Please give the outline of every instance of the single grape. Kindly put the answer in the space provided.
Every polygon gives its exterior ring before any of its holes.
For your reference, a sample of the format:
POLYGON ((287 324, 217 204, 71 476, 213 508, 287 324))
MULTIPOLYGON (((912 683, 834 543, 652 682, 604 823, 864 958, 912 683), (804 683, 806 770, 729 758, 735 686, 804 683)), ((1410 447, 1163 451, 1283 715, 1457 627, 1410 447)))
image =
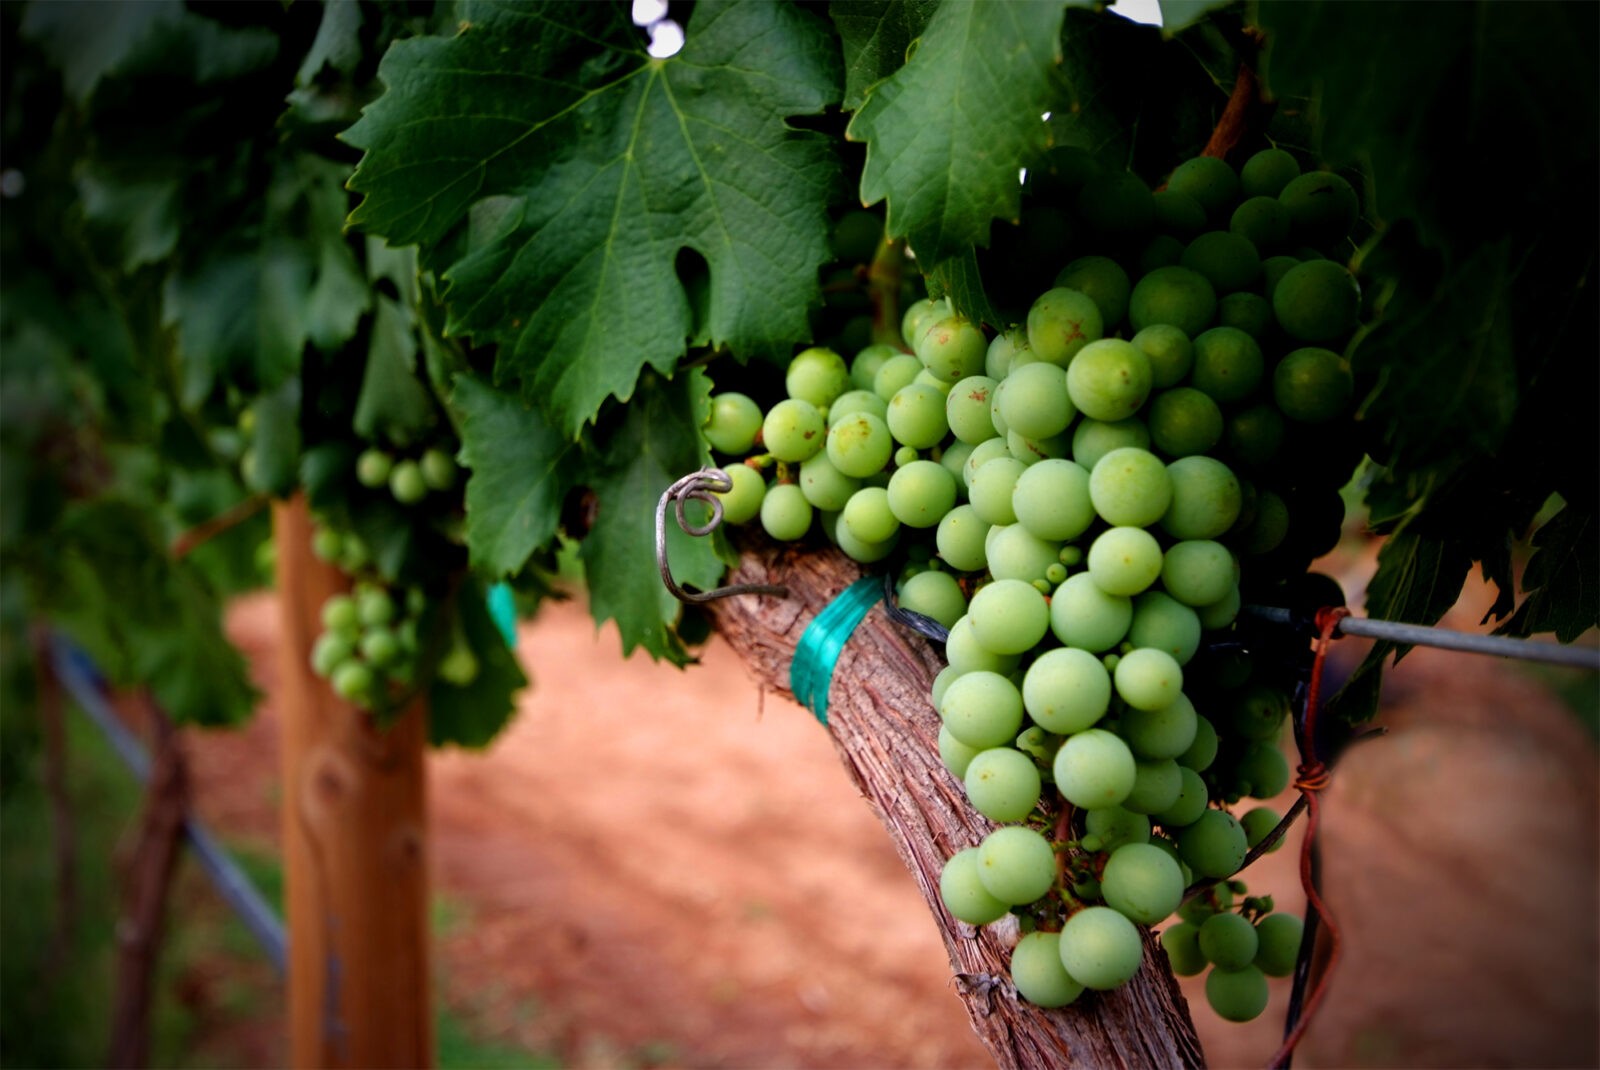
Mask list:
POLYGON ((937 445, 949 431, 946 415, 946 397, 939 389, 923 383, 911 383, 897 391, 889 401, 886 423, 895 440, 916 449, 926 449, 937 445))
POLYGON ((1242 606, 1242 595, 1236 583, 1231 589, 1228 595, 1216 602, 1194 608, 1202 630, 1213 631, 1225 629, 1234 622, 1242 606))
POLYGON ((1230 458, 1249 469, 1267 468, 1278 460, 1285 434, 1285 423, 1277 408, 1270 404, 1257 404, 1236 412, 1227 419, 1225 434, 1226 447, 1230 458))
POLYGON ((1100 841, 1100 851, 1111 852, 1124 844, 1149 842, 1151 838, 1151 823, 1148 816, 1131 812, 1119 806, 1110 806, 1085 811, 1084 817, 1086 833, 1100 841))
POLYGON ((1199 718, 1191 701, 1182 693, 1164 706, 1149 709, 1131 708, 1122 715, 1119 732, 1137 758, 1144 759, 1176 759, 1185 753, 1193 743, 1198 729, 1199 718))
POLYGON ((311 546, 313 554, 321 560, 331 563, 335 562, 341 557, 343 546, 343 537, 339 532, 333 529, 319 526, 313 530, 311 546))
POLYGON ((1274 288, 1271 299, 1274 313, 1280 326, 1293 338, 1308 342, 1325 342, 1345 335, 1355 324, 1360 305, 1360 289, 1353 275, 1341 265, 1327 260, 1313 260, 1294 266, 1283 275, 1274 288))
POLYGON ((1237 970, 1212 969, 1206 979, 1205 989, 1208 1003, 1220 1018, 1233 1022, 1247 1022, 1260 1015, 1268 1001, 1268 987, 1263 972, 1251 964, 1237 970))
POLYGON ((1157 648, 1172 656, 1180 666, 1187 664, 1198 650, 1202 632, 1202 623, 1196 611, 1161 592, 1147 591, 1134 600, 1134 615, 1127 638, 1136 646, 1157 648))
POLYGON ((1016 369, 1006 378, 1007 388, 1000 401, 1000 408, 1008 430, 1029 438, 1040 439, 1061 434, 1077 414, 1067 390, 1067 371, 1055 364, 1040 362, 1016 369))
POLYGON ((429 492, 418 461, 407 459, 396 463, 391 470, 388 483, 391 494, 400 504, 413 504, 421 501, 429 492))
POLYGON ((988 343, 979 327, 963 316, 953 315, 937 320, 925 330, 913 346, 915 353, 928 372, 947 385, 983 371, 988 343))
POLYGON ((1170 831, 1184 827, 1198 821, 1206 811, 1209 801, 1209 794, 1205 782, 1197 772, 1181 764, 1178 768, 1180 777, 1180 788, 1177 799, 1168 806, 1152 815, 1153 819, 1165 829, 1170 831))
POLYGON ((911 384, 925 368, 920 360, 912 354, 899 354, 888 359, 882 364, 874 378, 873 390, 886 404, 901 389, 911 384))
POLYGON ((1199 950, 1198 943, 1198 927, 1186 922, 1179 922, 1162 931, 1161 942, 1175 975, 1182 977, 1195 976, 1203 972, 1208 964, 1199 950))
POLYGON ((1276 746, 1264 741, 1255 741, 1245 748, 1235 767, 1235 777, 1243 784, 1248 784, 1248 794, 1257 798, 1272 798, 1288 788, 1290 771, 1286 760, 1276 746))
POLYGON ((1129 321, 1137 332, 1159 323, 1174 326, 1192 339, 1208 327, 1215 315, 1217 298, 1215 288, 1206 277, 1186 267, 1170 266, 1151 270, 1134 286, 1129 302, 1129 321))
POLYGON ((1314 245, 1320 245, 1341 239, 1353 228, 1358 215, 1358 198, 1353 188, 1340 176, 1327 172, 1312 172, 1300 175, 1286 183, 1278 197, 1290 214, 1293 234, 1296 240, 1314 245))
POLYGON ((1325 423, 1343 414, 1348 407, 1354 392, 1354 384, 1349 364, 1338 354, 1326 349, 1309 347, 1295 350, 1285 356, 1274 371, 1273 388, 1275 404, 1288 418, 1305 423, 1325 423))
POLYGON ((1190 456, 1177 459, 1166 467, 1172 485, 1172 500, 1161 519, 1161 526, 1166 533, 1180 539, 1212 539, 1227 533, 1236 523, 1242 507, 1242 488, 1236 476, 1225 464, 1210 457, 1190 456))
POLYGON ((349 636, 326 630, 319 636, 313 645, 310 661, 311 667, 316 674, 325 678, 330 676, 339 665, 351 659, 355 653, 355 645, 349 636))
POLYGON ((1139 176, 1127 171, 1117 171, 1097 175, 1088 179, 1080 190, 1075 203, 1077 215, 1096 231, 1111 238, 1123 238, 1144 233, 1152 227, 1154 220, 1153 198, 1149 189, 1139 176))
POLYGON ((1143 944, 1136 926, 1120 913, 1108 907, 1091 906, 1077 912, 1068 919, 1061 934, 1059 949, 1063 964, 1070 976, 1088 988, 1107 991, 1127 982, 1137 973, 1143 957, 1143 944))
POLYGON ((1220 298, 1217 316, 1218 325, 1242 330, 1260 342, 1276 323, 1270 302, 1259 294, 1245 291, 1237 291, 1220 298))
POLYGON ((1172 490, 1166 464, 1149 451, 1131 447, 1124 447, 1110 451, 1098 461, 1090 474, 1088 488, 1095 512, 1109 524, 1142 527, 1152 525, 1162 517, 1170 505, 1172 490))
POLYGON ((1049 629, 1049 607, 1044 597, 1028 583, 1014 579, 998 579, 978 590, 972 599, 968 614, 975 638, 985 649, 998 654, 1022 654, 1037 645, 1049 629))
POLYGON ((963 571, 982 571, 986 566, 985 540, 991 526, 981 519, 971 505, 961 505, 955 507, 941 519, 936 531, 936 544, 940 557, 953 568, 963 571))
MULTIPOLYGON (((1241 825, 1246 833, 1248 847, 1254 849, 1275 829, 1281 820, 1281 815, 1269 806, 1258 806, 1245 813, 1240 819, 1241 825)), ((1279 839, 1272 847, 1268 849, 1268 853, 1274 852, 1282 848, 1283 840, 1279 839)))
POLYGON ((1007 913, 1010 906, 989 892, 979 877, 978 848, 970 847, 958 852, 947 861, 941 873, 940 884, 940 897, 946 908, 957 920, 979 926, 989 924, 1007 913))
POLYGON ((356 480, 364 486, 371 488, 384 487, 387 483, 394 463, 391 455, 382 449, 372 447, 363 451, 356 460, 356 480))
POLYGON ((356 600, 358 619, 363 627, 373 627, 388 624, 395 618, 396 610, 393 599, 386 590, 376 587, 367 587, 357 591, 356 600))
POLYGON ((947 629, 967 611, 967 600, 955 578, 947 572, 930 569, 908 579, 898 593, 899 606, 903 609, 918 613, 936 620, 947 629))
POLYGON ((1137 771, 1136 762, 1126 743, 1111 732, 1097 728, 1089 728, 1068 738, 1057 753, 1053 766, 1053 774, 1060 792, 1074 805, 1089 810, 1121 804, 1132 791, 1137 771))
POLYGON ((1072 460, 1087 471, 1091 471, 1104 455, 1114 449, 1125 447, 1145 449, 1151 445, 1151 438, 1145 424, 1136 417, 1112 422, 1087 419, 1080 421, 1074 432, 1072 444, 1072 460))
MULTIPOLYGON (((945 726, 941 724, 938 737, 938 747, 941 758, 948 770, 958 778, 963 778, 973 758, 984 751, 971 747, 954 737, 945 726)), ((941 693, 936 681, 933 697, 935 707, 939 704, 941 693)), ((948 665, 945 670, 941 670, 941 675, 951 670, 948 665)))
POLYGON ((1279 247, 1289 240, 1291 221, 1290 213, 1275 196, 1257 196, 1246 200, 1235 209, 1229 221, 1229 231, 1249 241, 1255 249, 1265 250, 1279 247))
POLYGON ((419 461, 419 466, 425 482, 430 490, 439 491, 447 491, 453 488, 456 482, 459 470, 456 461, 447 451, 437 448, 430 448, 424 452, 419 461))
POLYGON ((1090 474, 1078 464, 1062 458, 1044 459, 1029 467, 1017 477, 1012 496, 1013 511, 1017 523, 1040 539, 1060 541, 1077 537, 1091 526, 1096 516, 1090 492, 1090 474))
POLYGON ((1010 680, 996 672, 978 670, 964 673, 951 683, 940 706, 941 719, 955 737, 968 745, 982 749, 1006 745, 1015 737, 1022 724, 1023 709, 1020 692, 1010 680))
POLYGON ((1039 802, 1041 781, 1038 769, 1030 757, 1009 746, 985 749, 970 761, 964 774, 964 782, 969 801, 978 812, 997 822, 1022 822, 1039 802))
POLYGON ((894 441, 884 421, 867 412, 854 412, 846 415, 827 430, 825 440, 828 459, 840 473, 850 478, 865 479, 878 473, 888 465, 894 449, 894 441))
POLYGON ((926 460, 913 460, 894 471, 886 491, 888 505, 897 520, 911 528, 932 528, 955 506, 957 495, 956 479, 938 462, 926 460))
MULTIPOLYGON (((832 463, 827 451, 821 451, 800 464, 798 485, 807 501, 815 508, 835 512, 843 509, 848 500, 861 486, 861 480, 845 475, 832 463)), ((735 467, 750 471, 746 466, 739 465, 735 467)))
POLYGON ((1217 913, 1200 926, 1199 939, 1200 950, 1209 962, 1226 970, 1240 969, 1252 963, 1259 946, 1257 933, 1249 920, 1237 913, 1217 913))
POLYGON ((970 620, 964 615, 950 627, 946 642, 946 659, 949 665, 956 668, 961 676, 979 670, 1005 675, 1012 673, 1018 666, 1021 658, 1017 655, 1000 655, 985 650, 977 641, 972 632, 970 620))
POLYGON ((772 486, 766 493, 758 510, 763 528, 772 538, 784 541, 794 541, 802 538, 809 530, 813 516, 813 508, 798 485, 790 483, 782 483, 772 486))
POLYGON ((458 640, 440 660, 436 670, 438 678, 449 684, 459 687, 467 687, 479 676, 480 665, 469 644, 458 640))
POLYGON ((1301 919, 1289 913, 1273 912, 1260 919, 1256 926, 1258 948, 1252 963, 1264 974, 1273 977, 1286 977, 1294 972, 1303 938, 1304 927, 1301 919))
POLYGON ((1027 438, 1012 430, 1007 433, 1006 440, 1010 454, 1015 458, 1030 466, 1047 459, 1064 459, 1071 453, 1071 439, 1064 434, 1038 439, 1027 438))
POLYGON ((1126 636, 1133 614, 1131 598, 1105 592, 1087 572, 1070 575, 1051 598, 1051 631, 1063 644, 1091 652, 1110 650, 1126 636))
POLYGON ((1179 831, 1177 838, 1179 850, 1184 860, 1200 877, 1227 878, 1239 869, 1248 850, 1244 831, 1233 816, 1221 810, 1210 809, 1195 822, 1179 831))
POLYGON ((853 390, 846 393, 859 392, 872 393, 876 374, 885 362, 891 358, 901 354, 901 350, 892 345, 879 343, 863 347, 850 362, 850 371, 853 390))
MULTIPOLYGON (((726 523, 735 524, 747 523, 759 515, 766 490, 766 483, 760 472, 745 465, 735 464, 726 469, 732 483, 730 491, 716 494, 723 504, 723 518, 726 523)), ((802 465, 802 482, 806 468, 802 465)))
POLYGON ((978 877, 990 894, 1010 905, 1023 905, 1042 898, 1050 889, 1055 879, 1055 852, 1045 837, 1030 827, 1007 826, 990 833, 978 847, 978 877))
POLYGON ((826 423, 830 427, 852 413, 864 412, 869 413, 881 420, 885 419, 887 414, 887 402, 870 390, 855 389, 841 395, 827 410, 826 423))
POLYGON ((1201 717, 1197 720, 1195 741, 1177 760, 1180 765, 1202 773, 1214 763, 1219 747, 1219 739, 1214 726, 1207 718, 1201 717))
POLYGON ((1152 374, 1150 360, 1143 350, 1131 343, 1120 339, 1104 339, 1090 344, 1081 349, 1066 370, 1067 393, 1073 405, 1087 417, 1102 421, 1117 421, 1132 416, 1144 403, 1152 388, 1152 374))
POLYGON ((1114 676, 1114 682, 1117 693, 1128 705, 1138 710, 1159 710, 1172 704, 1182 697, 1183 670, 1170 654, 1153 648, 1139 648, 1128 652, 1121 657, 1114 676))
POLYGON ((1284 255, 1276 255, 1268 258, 1262 262, 1261 293, 1270 306, 1277 286, 1285 275, 1302 261, 1296 257, 1284 255))
POLYGON ((1207 453, 1221 440, 1224 432, 1224 419, 1221 409, 1209 395, 1187 386, 1159 392, 1149 406, 1148 425, 1154 446, 1167 455, 1175 458, 1207 453))
POLYGON ((1182 769, 1173 760, 1167 759, 1136 760, 1136 767, 1134 785, 1121 805, 1130 811, 1151 815, 1166 811, 1178 802, 1183 786, 1182 769))
POLYGON ((1039 360, 1066 367, 1085 346, 1103 336, 1104 324, 1099 308, 1091 297, 1077 290, 1059 287, 1047 291, 1034 301, 1027 316, 1027 336, 1030 350, 1039 360))
POLYGON ((359 633, 361 625, 360 613, 354 598, 340 594, 328 598, 323 604, 321 611, 321 621, 325 631, 337 634, 354 641, 359 633))
POLYGON ((826 430, 821 412, 808 401, 790 398, 776 403, 767 414, 762 427, 762 439, 767 450, 780 460, 795 462, 803 461, 814 455, 824 447, 826 430))
POLYGON ((1215 157, 1200 156, 1189 159, 1174 169, 1169 176, 1166 188, 1170 191, 1190 195, 1200 204, 1211 219, 1221 219, 1240 197, 1240 178, 1225 161, 1215 157))
MULTIPOLYGON (((1169 189, 1154 193, 1153 198, 1156 226, 1171 235, 1187 238, 1194 236, 1204 230, 1207 221, 1205 208, 1190 193, 1169 189)), ((1177 257, 1170 262, 1177 263, 1177 257)))
POLYGON ((998 433, 990 416, 992 396, 998 384, 996 380, 985 375, 975 375, 964 379, 955 384, 946 398, 946 421, 951 431, 959 441, 974 445, 995 437, 998 433))
POLYGON ((865 486, 851 495, 840 515, 840 527, 846 529, 857 539, 867 543, 882 543, 894 537, 901 524, 889 503, 889 496, 886 488, 875 486, 865 486))
POLYGON ((762 414, 756 402, 743 393, 725 392, 713 396, 710 400, 710 411, 701 432, 713 449, 728 455, 740 455, 750 451, 763 425, 762 414))
POLYGON ((359 646, 362 657, 372 666, 380 668, 390 665, 399 659, 401 648, 398 638, 394 632, 386 628, 379 627, 370 629, 363 634, 359 646))
POLYGON ((1131 282, 1125 270, 1113 259, 1103 256, 1084 256, 1071 261, 1056 276, 1053 286, 1076 290, 1089 296, 1099 309, 1103 326, 1110 329, 1121 323, 1125 316, 1131 289, 1131 282))
POLYGON ((347 660, 336 666, 330 676, 330 684, 335 694, 345 701, 361 705, 371 701, 376 683, 376 677, 371 667, 359 661, 347 660))
POLYGON ((986 377, 998 381, 1006 376, 1014 363, 1020 359, 1034 360, 1024 327, 1014 326, 995 335, 986 352, 984 372, 986 377))
POLYGON ((1191 375, 1192 387, 1208 395, 1221 404, 1229 404, 1245 400, 1261 383, 1264 376, 1265 362, 1260 346, 1252 336, 1235 328, 1217 327, 1200 333, 1194 340, 1194 363, 1191 375))
POLYGON ((901 319, 902 338, 908 347, 913 347, 923 331, 935 322, 952 314, 953 310, 946 299, 929 297, 916 301, 908 306, 901 319))
POLYGON ((1167 592, 1178 601, 1190 606, 1204 606, 1215 602, 1226 596, 1236 581, 1237 567, 1231 553, 1220 543, 1210 540, 1186 540, 1175 544, 1166 551, 1161 569, 1161 580, 1167 592))
POLYGON ((1101 890, 1106 904, 1132 921, 1147 925, 1154 925, 1171 915, 1182 902, 1184 887, 1183 877, 1178 863, 1157 847, 1149 844, 1131 843, 1120 846, 1109 854, 1101 880, 1101 890))
POLYGON ((1241 191, 1245 197, 1277 197, 1288 183, 1300 174, 1299 164, 1291 154, 1280 148, 1271 148, 1254 153, 1243 165, 1240 170, 1241 191))
POLYGON ((1103 716, 1109 707, 1112 688, 1110 676, 1100 660, 1088 651, 1069 647, 1051 649, 1039 655, 1025 672, 1021 692, 1025 709, 1034 722, 1048 731, 1068 735, 1090 728, 1103 716))
POLYGON ((1163 390, 1175 386, 1187 376, 1193 361, 1192 343, 1187 335, 1176 326, 1158 323, 1138 331, 1131 340, 1133 344, 1145 352, 1150 361, 1153 388, 1163 390))
MULTIPOLYGON (((899 528, 886 540, 879 542, 869 542, 859 538, 842 524, 836 524, 833 533, 835 541, 841 550, 853 560, 866 565, 884 560, 896 549, 900 538, 899 528)), ((825 518, 829 516, 838 517, 842 514, 823 514, 825 518)))
POLYGON ((1245 289, 1255 283, 1260 274, 1260 257, 1255 245, 1246 237, 1234 232, 1216 230, 1199 235, 1186 248, 1180 262, 1182 266, 1198 273, 1209 281, 1217 294, 1226 294, 1245 289))
POLYGON ((1085 988, 1068 974, 1062 962, 1059 945, 1061 934, 1057 932, 1036 931, 1022 935, 1012 953, 1009 972, 1021 998, 1040 1007, 1055 1008, 1069 1005, 1080 996, 1085 988))
POLYGON ((788 365, 785 382, 788 397, 808 402, 820 411, 826 411, 838 397, 850 389, 852 382, 850 372, 843 358, 836 352, 825 347, 811 347, 794 356, 788 365))
POLYGON ((1170 234, 1156 234, 1142 249, 1137 258, 1137 271, 1142 276, 1160 268, 1178 266, 1184 249, 1184 242, 1170 234))
POLYGON ((1017 523, 1013 497, 1015 488, 1026 468, 1023 463, 1008 455, 990 460, 974 473, 969 472, 968 485, 968 500, 980 519, 990 524, 1003 525, 1017 523))
POLYGON ((1160 576, 1163 565, 1163 556, 1157 540, 1141 527, 1118 526, 1110 528, 1097 537, 1091 545, 1087 557, 1088 573, 1099 588, 1107 594, 1129 596, 1142 592, 1160 576))

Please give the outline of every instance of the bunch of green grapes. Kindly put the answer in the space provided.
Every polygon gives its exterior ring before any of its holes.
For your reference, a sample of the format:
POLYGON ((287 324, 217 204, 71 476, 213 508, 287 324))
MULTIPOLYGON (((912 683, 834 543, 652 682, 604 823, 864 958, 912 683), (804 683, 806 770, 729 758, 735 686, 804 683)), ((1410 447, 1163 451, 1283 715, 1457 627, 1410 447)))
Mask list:
POLYGON ((373 445, 362 452, 356 461, 356 478, 362 485, 374 489, 386 487, 397 502, 403 505, 411 505, 422 501, 432 492, 448 492, 456 486, 459 476, 457 463, 449 453, 437 447, 429 447, 416 457, 397 457, 395 453, 373 445))
POLYGON ((419 618, 426 604, 422 590, 413 588, 400 593, 369 581, 359 581, 349 594, 336 594, 327 599, 321 609, 322 632, 313 645, 310 662, 314 672, 328 680, 335 694, 367 710, 387 709, 388 700, 414 683, 417 662, 419 618))
POLYGON ((1222 1017, 1245 1021, 1265 1006, 1265 977, 1292 968, 1300 930, 1250 897, 1233 875, 1279 819, 1265 806, 1234 815, 1244 799, 1276 796, 1291 779, 1278 745, 1289 711, 1293 669, 1239 651, 1234 620, 1244 600, 1277 601, 1340 536, 1355 384, 1342 348, 1357 327, 1361 291, 1353 273, 1318 250, 1336 250, 1357 219, 1357 195, 1338 175, 1301 172, 1294 157, 1274 148, 1250 158, 1239 172, 1211 157, 1184 162, 1155 195, 1131 174, 1088 176, 1077 190, 1078 232, 1104 241, 1067 262, 1020 322, 991 336, 938 300, 914 303, 901 321, 905 347, 870 345, 849 361, 825 347, 800 352, 788 367, 785 398, 765 411, 741 393, 714 396, 704 437, 732 463, 723 516, 790 541, 817 529, 857 562, 899 561, 899 604, 947 626, 946 665, 932 684, 943 760, 976 809, 1000 827, 947 861, 940 894, 953 917, 977 926, 1014 914, 1025 931, 1012 956, 1012 977, 1022 997, 1049 1007, 1128 982, 1143 961, 1140 928, 1189 911, 1163 939, 1180 973, 1211 967, 1207 996, 1222 1017), (1194 902, 1185 907, 1187 889, 1224 880, 1194 902))

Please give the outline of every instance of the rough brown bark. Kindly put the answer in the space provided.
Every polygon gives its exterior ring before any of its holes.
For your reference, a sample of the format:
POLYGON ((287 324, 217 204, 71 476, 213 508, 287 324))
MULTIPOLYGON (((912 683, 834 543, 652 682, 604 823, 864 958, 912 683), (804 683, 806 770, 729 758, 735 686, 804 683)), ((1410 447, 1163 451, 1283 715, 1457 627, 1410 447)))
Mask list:
MULTIPOLYGON (((958 849, 976 844, 994 825, 971 809, 960 784, 947 772, 937 753, 938 718, 928 698, 932 677, 942 665, 942 653, 926 640, 898 626, 875 607, 845 646, 829 693, 828 731, 849 773, 883 823, 939 925, 972 1026, 1002 1068, 1068 1067, 1191 1067, 1203 1065, 1203 1057, 1186 1004, 1156 942, 1147 937, 1145 963, 1132 982, 1110 993, 1086 993, 1074 1006, 1050 1012, 1019 1001, 1006 980, 1011 936, 996 925, 977 930, 950 917, 939 900, 939 876, 946 859, 958 849)), ((788 694, 789 666, 796 643, 817 612, 863 573, 860 567, 837 551, 798 551, 744 539, 741 564, 728 582, 788 584, 790 597, 741 596, 710 603, 718 632, 738 651, 762 685, 788 694)))

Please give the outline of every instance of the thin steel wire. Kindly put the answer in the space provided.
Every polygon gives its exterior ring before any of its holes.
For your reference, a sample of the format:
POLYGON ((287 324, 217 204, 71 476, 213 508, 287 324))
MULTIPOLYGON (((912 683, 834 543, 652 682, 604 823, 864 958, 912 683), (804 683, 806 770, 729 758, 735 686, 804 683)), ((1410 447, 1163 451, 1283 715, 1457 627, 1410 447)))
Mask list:
MULTIPOLYGON (((1600 650, 1510 637, 1480 635, 1436 627, 1366 618, 1346 617, 1337 625, 1340 634, 1373 638, 1394 642, 1567 666, 1600 671, 1600 650)), ((1295 615, 1286 608, 1255 606, 1244 607, 1244 612, 1277 624, 1292 625, 1297 623, 1295 615)))
POLYGON ((669 507, 674 508, 676 521, 680 529, 691 536, 702 537, 709 535, 721 525, 724 515, 722 501, 717 495, 731 491, 733 483, 728 473, 720 468, 707 467, 677 480, 662 495, 657 506, 655 520, 655 546, 658 569, 664 585, 676 598, 685 603, 698 604, 729 596, 748 594, 764 594, 786 597, 790 593, 785 585, 759 584, 733 584, 702 592, 690 592, 681 587, 672 577, 668 555, 666 518, 669 507), (684 509, 689 501, 699 501, 709 506, 712 515, 705 524, 696 524, 689 519, 684 509))

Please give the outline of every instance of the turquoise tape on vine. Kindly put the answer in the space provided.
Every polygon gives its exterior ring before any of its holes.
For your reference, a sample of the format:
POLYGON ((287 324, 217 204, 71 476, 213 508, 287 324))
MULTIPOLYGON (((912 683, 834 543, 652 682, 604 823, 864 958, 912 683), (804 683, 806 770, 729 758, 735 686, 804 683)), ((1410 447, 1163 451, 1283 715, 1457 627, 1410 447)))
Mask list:
POLYGON ((803 633, 796 647, 791 666, 790 682, 791 690, 798 701, 810 708, 819 722, 826 726, 828 694, 836 665, 845 644, 866 614, 884 595, 882 579, 878 577, 866 577, 856 582, 840 594, 819 613, 803 633))
POLYGON ((514 648, 516 643, 516 614, 513 593, 508 584, 501 582, 490 587, 487 596, 487 606, 489 613, 502 635, 508 647, 514 648))

